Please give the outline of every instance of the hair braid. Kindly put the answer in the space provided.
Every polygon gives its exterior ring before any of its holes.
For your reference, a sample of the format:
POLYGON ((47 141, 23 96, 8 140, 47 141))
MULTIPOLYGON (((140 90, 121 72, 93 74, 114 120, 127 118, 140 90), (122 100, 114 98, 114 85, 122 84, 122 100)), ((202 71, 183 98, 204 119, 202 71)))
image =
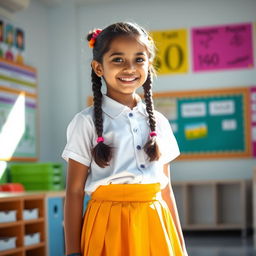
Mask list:
MULTIPOLYGON (((102 94, 101 89, 102 85, 101 78, 97 76, 93 69, 92 70, 91 77, 92 83, 92 87, 94 98, 93 97, 94 103, 94 112, 95 124, 96 130, 98 137, 101 137, 103 132, 103 128, 102 105, 102 94)), ((111 160, 112 156, 112 152, 111 147, 102 142, 100 142, 93 148, 92 153, 96 163, 101 167, 104 168, 104 167, 109 165, 109 161, 111 160)))
MULTIPOLYGON (((154 114, 154 108, 152 94, 152 78, 151 73, 149 70, 147 79, 143 85, 144 92, 144 96, 145 100, 147 113, 149 114, 149 123, 151 131, 155 131, 156 127, 156 120, 154 114)), ((150 161, 154 161, 159 159, 161 155, 158 144, 155 136, 152 137, 151 136, 145 145, 144 144, 144 149, 149 158, 150 161)))

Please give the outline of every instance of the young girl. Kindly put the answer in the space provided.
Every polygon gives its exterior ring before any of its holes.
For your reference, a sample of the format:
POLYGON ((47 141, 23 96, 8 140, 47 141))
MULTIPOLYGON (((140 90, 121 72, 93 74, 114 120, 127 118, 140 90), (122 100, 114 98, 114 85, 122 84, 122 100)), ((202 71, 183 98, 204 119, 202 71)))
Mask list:
POLYGON ((109 26, 102 30, 95 30, 88 35, 89 46, 93 49, 92 71, 91 75, 94 104, 84 109, 73 117, 67 128, 67 143, 63 152, 62 156, 68 163, 64 216, 66 251, 67 255, 72 256, 80 255, 87 256, 182 256, 187 254, 169 174, 169 162, 181 154, 167 118, 159 112, 154 109, 152 94, 152 77, 154 70, 152 63, 154 56, 154 43, 152 39, 144 29, 136 24, 120 22, 109 26), (91 196, 84 214, 83 209, 84 192, 91 196), (145 104, 135 91, 142 86, 144 90, 145 104), (101 93, 102 79, 106 85, 106 93, 101 93))

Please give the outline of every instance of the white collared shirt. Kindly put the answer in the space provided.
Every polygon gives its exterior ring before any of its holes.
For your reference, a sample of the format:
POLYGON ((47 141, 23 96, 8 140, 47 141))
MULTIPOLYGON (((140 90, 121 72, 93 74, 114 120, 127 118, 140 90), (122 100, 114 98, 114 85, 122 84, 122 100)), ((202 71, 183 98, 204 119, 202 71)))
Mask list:
POLYGON ((67 127, 67 143, 63 151, 62 156, 66 161, 70 158, 83 164, 89 167, 89 171, 84 189, 86 193, 90 195, 98 186, 113 183, 142 183, 146 184, 159 182, 162 190, 169 182, 163 171, 163 164, 170 162, 180 154, 179 148, 176 140, 174 136, 168 119, 158 111, 154 110, 156 121, 156 128, 158 144, 162 154, 159 160, 150 162, 143 148, 149 137, 150 130, 146 106, 138 95, 137 104, 132 110, 128 107, 103 94, 102 102, 103 126, 103 131, 104 143, 110 145, 113 149, 113 156, 108 167, 102 168, 97 165, 92 157, 91 150, 96 144, 97 135, 94 123, 94 106, 90 106, 84 109, 75 115, 67 127))

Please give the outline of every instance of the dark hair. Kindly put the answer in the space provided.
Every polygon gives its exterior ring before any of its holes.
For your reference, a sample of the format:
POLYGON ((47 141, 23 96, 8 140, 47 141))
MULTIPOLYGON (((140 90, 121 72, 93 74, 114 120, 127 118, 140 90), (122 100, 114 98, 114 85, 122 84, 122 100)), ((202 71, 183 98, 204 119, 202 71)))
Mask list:
MULTIPOLYGON (((101 31, 94 44, 93 51, 93 59, 101 63, 104 54, 109 50, 111 42, 116 38, 120 36, 130 36, 134 37, 139 36, 145 37, 143 41, 149 53, 149 59, 152 63, 155 55, 155 46, 153 41, 145 29, 135 23, 127 22, 118 22, 107 27, 101 31)), ((102 85, 101 78, 96 74, 92 68, 91 76, 92 84, 94 107, 94 119, 96 130, 98 137, 101 137, 103 132, 102 102, 102 94, 101 89, 102 85)), ((152 96, 152 75, 156 73, 152 64, 151 66, 146 80, 143 85, 145 102, 146 104, 146 109, 149 116, 150 131, 155 131, 156 127, 156 120, 154 114, 154 106, 152 96)), ((97 164, 103 168, 108 165, 112 157, 112 148, 101 140, 92 150, 92 154, 97 164)), ((143 148, 148 156, 150 161, 154 161, 159 159, 161 155, 158 144, 155 136, 149 138, 143 148)), ((87 39, 89 42, 92 38, 93 32, 88 34, 87 39)))

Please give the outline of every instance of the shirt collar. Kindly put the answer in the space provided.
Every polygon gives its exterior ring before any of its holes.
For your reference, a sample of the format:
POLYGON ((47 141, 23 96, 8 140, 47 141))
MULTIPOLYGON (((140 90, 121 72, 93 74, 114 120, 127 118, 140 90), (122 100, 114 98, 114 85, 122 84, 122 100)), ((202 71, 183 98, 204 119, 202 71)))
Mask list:
POLYGON ((122 112, 126 110, 135 111, 137 110, 145 116, 149 117, 148 116, 148 114, 146 110, 146 106, 143 102, 141 98, 138 94, 136 94, 137 104, 132 110, 127 106, 122 104, 111 98, 105 94, 102 94, 102 110, 108 115, 113 118, 115 118, 119 116, 122 112))

